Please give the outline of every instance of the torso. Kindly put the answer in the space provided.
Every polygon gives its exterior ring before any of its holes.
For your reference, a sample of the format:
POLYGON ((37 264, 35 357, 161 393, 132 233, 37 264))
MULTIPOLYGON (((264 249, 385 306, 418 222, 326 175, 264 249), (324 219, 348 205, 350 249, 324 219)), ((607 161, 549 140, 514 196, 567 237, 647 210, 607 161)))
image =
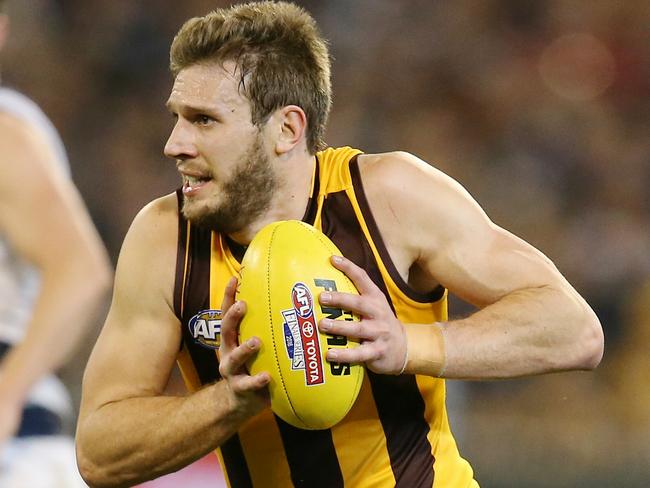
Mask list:
MULTIPOLYGON (((428 377, 378 375, 369 371, 357 401, 345 420, 328 431, 305 431, 291 427, 266 410, 217 450, 231 486, 308 486, 312 487, 367 486, 394 487, 473 486, 471 467, 459 456, 447 423, 444 402, 444 381, 428 377)), ((303 220, 322 230, 346 256, 364 268, 387 297, 397 315, 402 321, 423 323, 446 319, 446 291, 438 287, 420 291, 409 286, 413 273, 408 273, 415 259, 410 244, 401 245, 399 237, 390 227, 390 200, 371 193, 367 195, 361 182, 362 174, 369 174, 362 157, 357 161, 358 151, 343 147, 318 153, 319 181, 303 220)), ((217 355, 214 348, 219 339, 194 336, 190 325, 191 319, 206 310, 212 310, 216 319, 225 284, 229 277, 237 274, 240 266, 224 236, 195 228, 180 219, 174 307, 181 322, 183 345, 178 361, 189 389, 194 390, 219 379, 217 355)), ((394 226, 401 232, 397 219, 394 226)))

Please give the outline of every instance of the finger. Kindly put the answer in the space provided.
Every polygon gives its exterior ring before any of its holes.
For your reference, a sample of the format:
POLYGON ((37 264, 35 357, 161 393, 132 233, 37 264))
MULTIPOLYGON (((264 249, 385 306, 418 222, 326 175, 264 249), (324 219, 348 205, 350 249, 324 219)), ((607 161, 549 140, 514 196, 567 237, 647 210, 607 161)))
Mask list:
POLYGON ((352 280, 358 291, 362 294, 374 293, 380 290, 378 288, 372 281, 364 270, 348 259, 342 256, 337 256, 335 255, 331 257, 331 261, 334 267, 342 271, 352 280))
POLYGON ((236 277, 231 277, 226 286, 222 303, 221 308, 223 314, 225 314, 231 306, 235 303, 236 297, 237 286, 238 282, 236 277))
POLYGON ((220 364, 220 372, 222 376, 230 376, 236 374, 245 368, 246 362, 255 355, 261 346, 261 342, 259 338, 255 337, 251 337, 245 342, 242 345, 234 347, 227 356, 222 357, 222 360, 220 364))
POLYGON ((264 389, 269 385, 271 380, 270 375, 266 372, 262 372, 255 375, 249 376, 241 376, 235 381, 230 383, 236 392, 241 393, 248 391, 254 391, 264 389))
POLYGON ((324 318, 319 322, 318 327, 319 331, 323 332, 330 335, 335 335, 364 340, 371 340, 376 338, 377 334, 376 329, 371 327, 367 327, 363 322, 355 321, 335 320, 324 318))
POLYGON ((326 358, 328 361, 340 363, 364 363, 378 358, 378 354, 371 344, 362 344, 358 347, 352 348, 329 349, 327 353, 326 358))
POLYGON ((375 318, 376 313, 373 307, 373 303, 366 297, 359 295, 341 292, 321 292, 319 296, 319 302, 324 305, 328 305, 335 306, 344 310, 353 312, 367 318, 375 318))
POLYGON ((242 301, 238 301, 234 303, 222 317, 220 335, 221 333, 221 347, 230 350, 238 346, 238 332, 239 324, 246 311, 246 304, 242 301))

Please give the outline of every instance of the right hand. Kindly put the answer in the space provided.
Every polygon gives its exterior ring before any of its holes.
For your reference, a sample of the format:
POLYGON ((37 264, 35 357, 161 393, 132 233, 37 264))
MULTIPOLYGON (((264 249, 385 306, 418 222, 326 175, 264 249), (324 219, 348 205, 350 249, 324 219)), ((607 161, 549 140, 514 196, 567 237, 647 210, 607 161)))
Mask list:
POLYGON ((244 302, 235 300, 237 285, 237 280, 234 276, 227 284, 222 304, 221 341, 219 352, 219 371, 221 376, 227 383, 234 409, 242 414, 253 416, 270 405, 270 398, 267 386, 271 379, 268 372, 261 372, 251 377, 246 368, 246 362, 258 352, 262 341, 257 337, 252 337, 240 345, 238 339, 238 333, 239 325, 246 311, 246 306, 244 302))

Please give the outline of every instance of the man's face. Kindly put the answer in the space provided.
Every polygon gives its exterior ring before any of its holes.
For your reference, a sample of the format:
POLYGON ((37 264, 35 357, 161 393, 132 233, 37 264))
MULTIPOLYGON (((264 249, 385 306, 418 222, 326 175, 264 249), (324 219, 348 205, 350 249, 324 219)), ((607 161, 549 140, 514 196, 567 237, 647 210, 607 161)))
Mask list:
POLYGON ((258 127, 252 123, 250 102, 238 91, 239 79, 234 72, 234 63, 226 62, 223 67, 216 64, 198 64, 183 69, 176 78, 167 106, 177 120, 165 147, 165 154, 177 161, 177 167, 183 179, 184 202, 182 212, 188 220, 221 232, 230 233, 239 231, 252 222, 269 207, 277 182, 265 145, 263 136, 258 127))

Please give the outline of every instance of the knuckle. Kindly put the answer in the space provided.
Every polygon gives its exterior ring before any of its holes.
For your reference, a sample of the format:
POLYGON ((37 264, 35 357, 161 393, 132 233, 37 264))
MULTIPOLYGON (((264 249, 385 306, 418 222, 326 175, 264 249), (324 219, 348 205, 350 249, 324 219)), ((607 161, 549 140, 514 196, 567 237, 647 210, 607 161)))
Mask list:
POLYGON ((375 359, 376 359, 376 352, 373 346, 368 345, 364 350, 361 358, 363 362, 371 361, 375 359))
MULTIPOLYGON (((360 337, 368 337, 368 334, 371 332, 367 326, 363 321, 359 321, 361 322, 352 322, 351 324, 356 324, 356 327, 351 331, 355 332, 353 333, 360 337)), ((350 326, 352 330, 352 328, 352 325, 350 326)))
POLYGON ((220 376, 224 378, 228 376, 227 368, 224 361, 222 361, 219 365, 219 372, 220 376))

